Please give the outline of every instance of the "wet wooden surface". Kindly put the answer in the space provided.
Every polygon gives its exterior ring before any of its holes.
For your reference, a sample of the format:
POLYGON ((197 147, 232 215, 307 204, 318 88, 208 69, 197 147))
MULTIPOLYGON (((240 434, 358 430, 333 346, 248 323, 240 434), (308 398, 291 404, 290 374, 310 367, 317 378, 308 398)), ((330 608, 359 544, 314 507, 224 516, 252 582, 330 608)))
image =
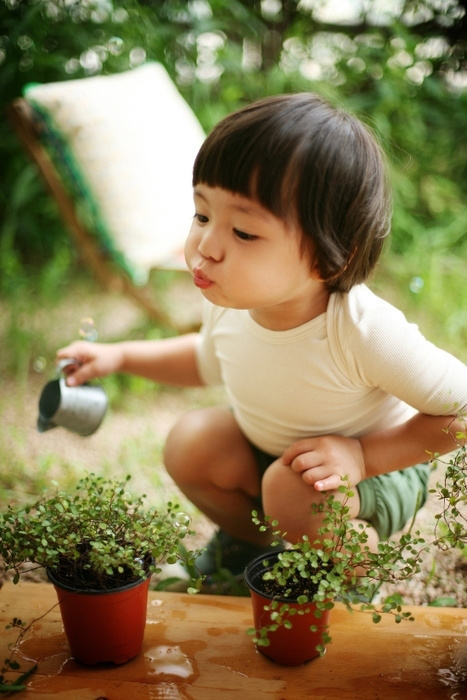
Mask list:
MULTIPOLYGON (((368 615, 358 613, 350 614, 340 604, 332 611, 330 624, 333 641, 324 657, 316 659, 301 667, 289 668, 278 666, 257 652, 245 630, 252 625, 251 606, 248 598, 150 592, 145 638, 141 655, 123 666, 86 667, 71 659, 57 606, 36 624, 20 644, 18 658, 23 670, 36 661, 39 669, 27 681, 27 689, 14 697, 62 700, 301 700, 312 698, 340 700, 394 699, 459 700, 467 698, 467 611, 462 609, 436 608, 411 608, 416 621, 397 624, 387 616, 376 626, 368 615)), ((4 631, 5 625, 15 616, 27 622, 44 614, 56 601, 54 589, 48 584, 21 583, 16 586, 7 583, 0 590, 0 659, 7 657, 7 643, 16 638, 15 630, 4 631)))

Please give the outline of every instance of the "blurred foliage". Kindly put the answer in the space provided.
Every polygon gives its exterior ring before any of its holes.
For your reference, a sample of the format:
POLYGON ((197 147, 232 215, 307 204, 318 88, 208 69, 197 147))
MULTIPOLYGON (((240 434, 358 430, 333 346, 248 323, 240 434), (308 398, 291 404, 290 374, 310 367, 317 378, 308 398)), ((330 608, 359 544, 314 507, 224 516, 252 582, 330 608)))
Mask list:
MULTIPOLYGON (((0 107, 3 116, 7 102, 20 95, 26 83, 66 80, 126 70, 150 59, 162 62, 207 131, 225 114, 258 97, 290 91, 315 90, 355 112, 379 134, 389 158, 394 188, 394 221, 389 266, 410 297, 428 299, 433 261, 449 256, 464 257, 467 249, 467 144, 465 139, 467 118, 466 61, 467 29, 465 0, 401 0, 395 3, 370 0, 355 5, 364 9, 341 25, 326 13, 327 1, 318 0, 194 0, 0 0, 0 107), (408 290, 414 276, 423 280, 416 292, 408 290)), ((58 217, 57 210, 18 143, 6 118, 0 124, 0 222, 0 292, 8 298, 39 286, 53 298, 66 283, 76 255, 58 217)), ((466 324, 456 320, 454 333, 467 340, 466 324)), ((458 302, 463 292, 458 286, 453 290, 458 302)))

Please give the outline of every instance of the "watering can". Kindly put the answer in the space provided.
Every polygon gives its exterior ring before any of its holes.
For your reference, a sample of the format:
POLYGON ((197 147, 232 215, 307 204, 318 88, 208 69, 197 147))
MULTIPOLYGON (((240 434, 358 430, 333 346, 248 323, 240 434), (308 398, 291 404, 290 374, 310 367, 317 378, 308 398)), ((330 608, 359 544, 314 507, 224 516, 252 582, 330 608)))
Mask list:
POLYGON ((97 430, 103 420, 108 404, 107 395, 101 386, 94 384, 84 384, 73 388, 66 385, 66 376, 72 367, 77 367, 80 363, 74 359, 62 360, 58 365, 59 377, 49 382, 42 391, 39 401, 39 416, 37 422, 37 428, 39 432, 44 432, 55 427, 63 427, 82 436, 89 436, 97 430), (68 372, 65 371, 68 366, 68 372))

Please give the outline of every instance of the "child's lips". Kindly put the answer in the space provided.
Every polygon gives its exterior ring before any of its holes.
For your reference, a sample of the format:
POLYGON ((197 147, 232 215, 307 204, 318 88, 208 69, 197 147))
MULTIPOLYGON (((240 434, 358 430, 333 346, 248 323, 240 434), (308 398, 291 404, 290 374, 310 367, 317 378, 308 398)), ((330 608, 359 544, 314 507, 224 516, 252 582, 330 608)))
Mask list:
POLYGON ((206 289, 212 285, 213 283, 207 276, 198 269, 193 269, 193 279, 195 286, 201 289, 206 289))

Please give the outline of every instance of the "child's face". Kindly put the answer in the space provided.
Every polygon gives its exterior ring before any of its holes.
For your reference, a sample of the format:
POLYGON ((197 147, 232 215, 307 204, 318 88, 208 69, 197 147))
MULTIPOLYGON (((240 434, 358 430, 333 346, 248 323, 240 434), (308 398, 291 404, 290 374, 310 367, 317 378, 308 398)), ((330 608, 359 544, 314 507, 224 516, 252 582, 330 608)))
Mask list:
POLYGON ((301 234, 300 229, 275 216, 256 201, 224 189, 199 184, 194 189, 195 215, 185 247, 185 257, 195 284, 209 301, 218 306, 241 309, 248 309, 255 320, 269 328, 290 328, 301 324, 314 317, 317 296, 327 301, 323 283, 317 280, 308 256, 302 254, 300 247, 301 234))

